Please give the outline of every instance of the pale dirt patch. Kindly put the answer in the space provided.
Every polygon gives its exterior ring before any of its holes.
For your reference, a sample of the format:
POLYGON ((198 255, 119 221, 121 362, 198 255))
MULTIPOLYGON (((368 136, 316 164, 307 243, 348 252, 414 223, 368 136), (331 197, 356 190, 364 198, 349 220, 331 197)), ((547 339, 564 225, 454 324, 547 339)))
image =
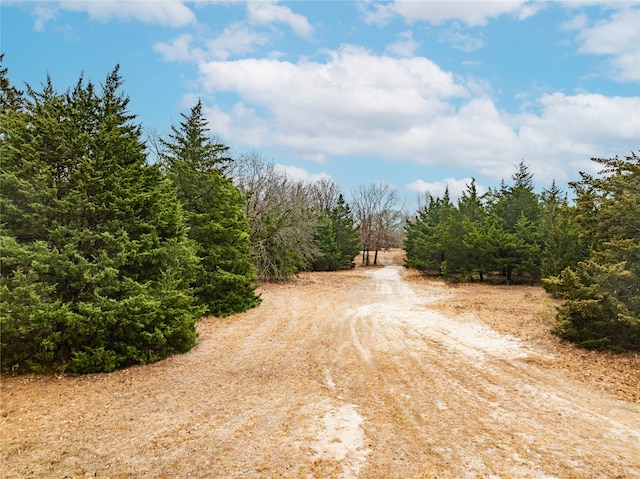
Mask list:
POLYGON ((335 273, 302 274, 294 284, 263 286, 263 304, 257 309, 225 319, 208 318, 199 323, 199 345, 190 352, 152 365, 105 374, 76 377, 27 376, 2 378, 0 431, 3 478, 97 477, 120 478, 232 477, 493 478, 640 478, 640 439, 639 362, 635 357, 582 353, 549 335, 554 303, 538 288, 467 286, 452 287, 395 266, 402 256, 394 251, 378 257, 383 266, 335 273))

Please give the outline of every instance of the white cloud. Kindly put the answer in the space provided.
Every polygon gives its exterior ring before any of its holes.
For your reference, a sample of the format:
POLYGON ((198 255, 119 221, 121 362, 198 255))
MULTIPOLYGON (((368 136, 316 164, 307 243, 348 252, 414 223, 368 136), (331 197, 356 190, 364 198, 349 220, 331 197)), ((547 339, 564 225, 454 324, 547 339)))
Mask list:
POLYGON ((543 107, 543 114, 540 119, 550 131, 559 131, 577 140, 585 142, 595 141, 601 143, 635 138, 640 140, 640 97, 608 97, 598 94, 580 94, 569 96, 559 93, 549 95, 544 95, 538 101, 543 107))
POLYGON ((210 53, 210 57, 225 60, 232 55, 242 55, 253 52, 255 45, 265 45, 269 43, 269 38, 265 35, 251 30, 245 25, 239 23, 232 24, 225 28, 222 34, 217 37, 206 42, 208 52, 210 53))
POLYGON ((264 25, 279 22, 287 24, 298 36, 307 37, 313 33, 313 28, 308 21, 307 18, 302 15, 294 13, 289 7, 278 5, 272 1, 248 1, 247 5, 249 17, 249 21, 254 24, 264 25))
POLYGON ((517 121, 519 150, 528 158, 540 162, 540 167, 536 175, 546 180, 554 178, 563 180, 577 169, 587 171, 594 167, 588 159, 592 157, 607 157, 617 154, 624 154, 632 149, 637 149, 640 138, 640 97, 607 97, 597 94, 581 94, 570 96, 558 93, 552 95, 545 95, 538 99, 538 103, 542 110, 541 115, 523 114, 513 120, 517 121))
MULTIPOLYGON (((433 182, 429 182, 419 179, 407 185, 406 189, 423 195, 429 193, 433 198, 443 197, 446 190, 448 187, 450 199, 454 202, 461 197, 463 192, 467 191, 467 185, 472 184, 472 178, 454 179, 456 178, 447 178, 433 182)), ((479 196, 484 194, 487 190, 483 186, 476 184, 476 190, 479 196)))
POLYGON ((455 1, 428 1, 396 0, 392 7, 395 12, 405 18, 407 22, 425 21, 435 25, 451 20, 458 20, 470 26, 485 25, 489 19, 505 14, 513 14, 522 19, 536 13, 538 9, 533 7, 525 0, 481 1, 477 0, 455 1))
MULTIPOLYGON (((298 35, 309 36, 313 31, 305 17, 294 13, 287 7, 276 5, 272 0, 267 1, 253 1, 247 3, 248 20, 229 24, 216 37, 206 39, 201 34, 197 39, 189 34, 182 34, 168 43, 158 41, 154 46, 154 50, 160 53, 168 61, 201 61, 213 59, 226 60, 234 56, 243 56, 254 52, 256 46, 268 45, 271 41, 270 37, 266 34, 257 30, 255 25, 266 25, 276 22, 283 22, 289 25, 298 35), (196 47, 192 45, 196 43, 202 46, 196 47)), ((279 52, 272 52, 271 57, 275 58, 279 57, 279 52)))
POLYGON ((250 30, 247 26, 241 23, 230 24, 218 37, 204 41, 204 48, 192 45, 196 42, 191 34, 182 34, 175 38, 170 43, 160 42, 155 43, 153 49, 161 54, 166 61, 204 61, 210 59, 226 60, 231 56, 241 56, 253 52, 256 45, 265 45, 270 42, 266 35, 250 30))
POLYGON ((323 172, 314 174, 305 169, 290 165, 277 164, 273 166, 275 170, 285 174, 290 179, 306 183, 315 183, 324 180, 333 180, 329 174, 323 172))
POLYGON ((562 30, 579 30, 588 26, 589 22, 588 16, 584 13, 579 13, 569 20, 565 21, 566 22, 561 23, 560 28, 562 30))
POLYGON ((578 16, 574 28, 582 28, 577 38, 581 44, 579 52, 583 53, 601 55, 606 55, 610 57, 610 63, 613 68, 612 77, 621 81, 640 81, 640 8, 625 8, 618 11, 613 12, 609 18, 598 22, 588 27, 581 23, 582 17, 578 16))
POLYGON ((183 27, 197 22, 194 14, 182 1, 170 0, 157 1, 135 0, 104 0, 98 1, 84 0, 60 1, 59 7, 65 10, 86 12, 92 19, 107 21, 113 18, 124 20, 129 20, 133 19, 148 23, 158 24, 170 27, 183 27))
POLYGON ((362 16, 364 22, 369 25, 385 26, 396 14, 392 4, 379 3, 368 0, 360 0, 357 4, 362 16))
POLYGON ((535 0, 531 1, 526 1, 521 7, 518 12, 518 19, 523 20, 535 15, 540 11, 546 8, 546 2, 539 0, 535 0))
POLYGON ((45 4, 40 4, 35 7, 31 15, 37 18, 34 23, 34 31, 43 31, 47 22, 51 20, 57 16, 57 10, 54 6, 45 4))
POLYGON ((441 30, 439 34, 439 40, 443 42, 450 43, 452 47, 465 52, 472 52, 484 47, 484 42, 482 38, 478 36, 473 36, 468 34, 462 33, 461 29, 456 22, 453 27, 441 30))
POLYGON ((201 59, 204 57, 204 53, 200 48, 191 48, 193 37, 189 34, 182 34, 175 38, 170 43, 158 42, 152 48, 157 52, 161 54, 166 61, 196 61, 201 59))
POLYGON ((441 99, 468 95, 466 89, 456 82, 452 74, 442 71, 436 64, 425 58, 398 59, 376 56, 359 47, 344 46, 330 53, 327 63, 304 61, 293 63, 271 59, 248 59, 229 62, 207 62, 200 65, 201 79, 204 87, 212 91, 237 91, 247 101, 267 108, 273 112, 275 121, 289 123, 297 129, 308 127, 311 132, 318 126, 342 132, 341 117, 351 127, 359 125, 367 129, 373 127, 401 129, 419 120, 437 114, 450 107, 441 99))
POLYGON ((398 41, 394 43, 387 46, 385 50, 389 53, 399 57, 410 57, 414 56, 415 52, 420 45, 413 39, 413 35, 411 31, 407 31, 399 34, 398 37, 398 41))
POLYGON ((640 97, 615 97, 586 93, 571 95, 559 93, 527 99, 535 109, 512 114, 502 111, 470 80, 463 82, 424 57, 396 58, 375 55, 363 49, 351 46, 344 46, 336 51, 328 52, 326 63, 305 61, 295 63, 273 59, 246 59, 226 62, 214 61, 200 63, 201 84, 208 93, 234 92, 240 100, 231 108, 212 105, 209 118, 217 132, 228 141, 241 147, 272 149, 295 156, 321 162, 334 157, 373 157, 437 167, 461 167, 493 179, 510 178, 515 164, 522 159, 529 163, 536 178, 544 182, 574 178, 576 169, 588 170, 591 157, 617 155, 638 147, 640 135, 640 97))

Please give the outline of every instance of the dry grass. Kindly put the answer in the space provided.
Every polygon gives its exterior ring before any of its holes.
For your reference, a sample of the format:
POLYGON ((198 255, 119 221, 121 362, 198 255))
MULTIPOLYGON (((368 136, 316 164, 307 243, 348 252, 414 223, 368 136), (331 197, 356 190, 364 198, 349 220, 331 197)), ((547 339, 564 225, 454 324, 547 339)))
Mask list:
MULTIPOLYGON (((522 286, 493 286, 474 283, 451 287, 451 296, 433 307, 446 314, 464 315, 477 318, 502 334, 510 334, 536 346, 540 350, 545 352, 545 359, 537 358, 547 368, 560 370, 601 390, 606 391, 631 402, 640 403, 640 357, 637 353, 617 354, 609 352, 590 351, 582 349, 551 334, 551 330, 555 327, 555 312, 561 301, 552 299, 540 287, 522 286)), ((406 275, 408 280, 417 284, 439 284, 438 280, 426 279, 414 273, 406 275)))
MULTIPOLYGON (((433 478, 640 477, 640 408, 637 358, 580 351, 549 334, 555 304, 536 287, 448 286, 394 266, 319 274, 302 274, 295 284, 264 285, 262 306, 254 310, 225 319, 205 318, 199 325, 199 344, 190 352, 150 366, 82 377, 28 376, 2 378, 0 433, 3 478, 81 478, 290 477, 433 478)), ((378 259, 383 264, 401 261, 401 252, 384 252, 378 259)))

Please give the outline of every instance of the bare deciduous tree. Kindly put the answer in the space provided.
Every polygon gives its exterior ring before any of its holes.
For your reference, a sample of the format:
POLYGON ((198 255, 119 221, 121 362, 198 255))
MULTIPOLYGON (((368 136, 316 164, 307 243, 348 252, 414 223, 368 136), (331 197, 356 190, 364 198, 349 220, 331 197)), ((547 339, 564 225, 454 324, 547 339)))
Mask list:
POLYGON ((340 188, 336 182, 329 178, 324 178, 308 185, 308 189, 313 206, 317 211, 322 212, 328 211, 334 208, 338 204, 341 194, 340 188))
POLYGON ((374 252, 373 265, 377 264, 377 255, 379 250, 397 246, 403 215, 402 210, 398 206, 399 200, 397 192, 386 184, 379 183, 368 186, 360 186, 353 194, 353 208, 360 236, 361 246, 363 256, 362 265, 370 265, 370 252, 374 252))
POLYGON ((292 179, 272 163, 266 161, 257 154, 248 154, 240 157, 227 171, 236 185, 246 196, 245 210, 250 222, 249 228, 257 272, 261 280, 286 280, 292 275, 306 268, 318 254, 315 239, 318 217, 309 185, 292 179))

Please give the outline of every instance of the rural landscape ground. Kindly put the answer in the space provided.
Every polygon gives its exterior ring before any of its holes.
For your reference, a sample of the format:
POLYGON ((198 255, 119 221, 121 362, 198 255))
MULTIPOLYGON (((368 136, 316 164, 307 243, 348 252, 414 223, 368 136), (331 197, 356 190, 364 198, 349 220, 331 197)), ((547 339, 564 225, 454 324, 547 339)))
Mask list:
POLYGON ((451 286, 402 268, 400 252, 386 252, 381 257, 382 266, 334 273, 303 273, 292 284, 271 284, 260 287, 264 302, 255 310, 223 319, 210 317, 199 322, 199 343, 191 352, 148 366, 82 377, 32 375, 2 378, 0 418, 1 469, 3 478, 239 478, 334 478, 640 478, 640 358, 634 354, 618 355, 580 350, 550 335, 556 304, 541 288, 474 285, 451 286))

